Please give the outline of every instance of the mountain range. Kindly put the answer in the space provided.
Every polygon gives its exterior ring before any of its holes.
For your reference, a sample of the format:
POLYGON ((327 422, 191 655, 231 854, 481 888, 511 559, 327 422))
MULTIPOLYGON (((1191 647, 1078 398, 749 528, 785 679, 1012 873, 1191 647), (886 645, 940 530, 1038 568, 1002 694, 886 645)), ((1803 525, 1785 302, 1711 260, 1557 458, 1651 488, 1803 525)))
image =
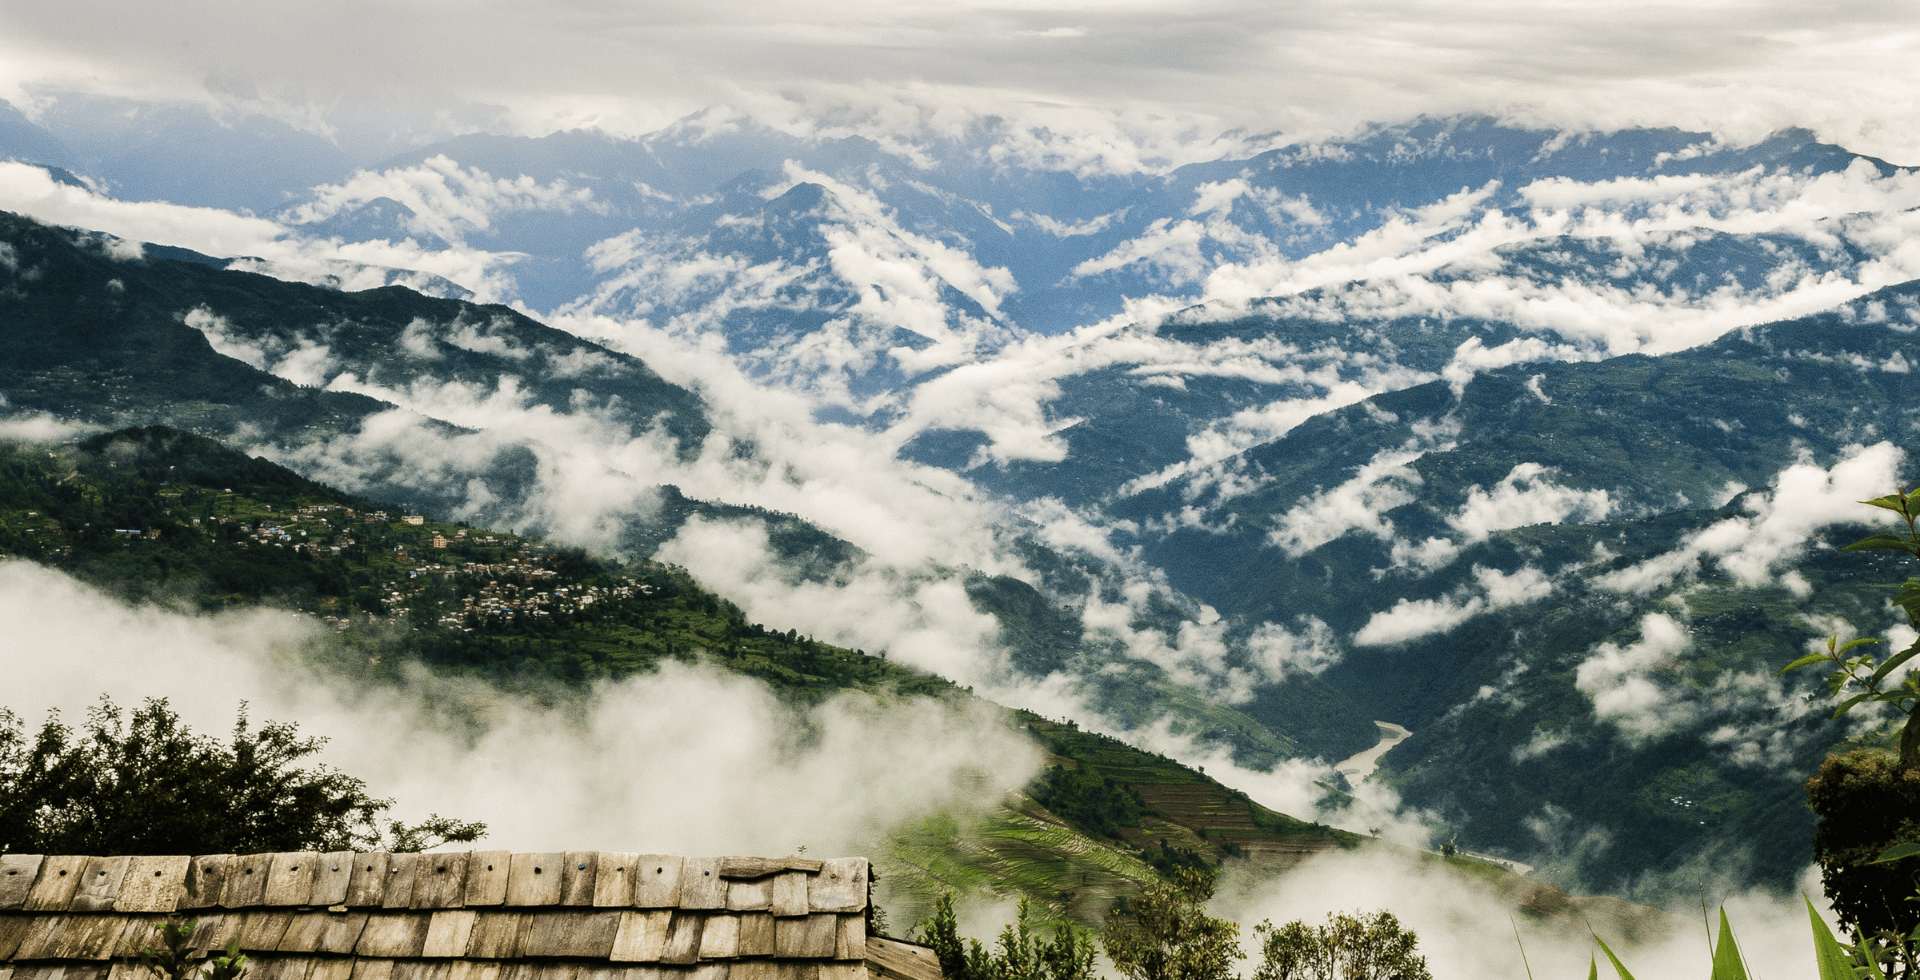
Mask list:
MULTIPOLYGON (((1920 187, 1911 171, 1788 131, 1747 147, 1679 131, 1553 132, 1480 118, 1419 120, 1309 145, 1269 139, 1240 156, 1148 173, 1006 157, 994 131, 909 142, 792 136, 718 110, 637 141, 589 133, 465 137, 358 164, 339 152, 272 156, 307 139, 257 121, 218 129, 189 167, 109 152, 135 131, 83 107, 0 124, 8 188, 60 187, 61 206, 0 222, 0 387, 11 411, 81 429, 162 423, 221 439, 343 489, 615 554, 678 563, 751 616, 946 675, 1006 703, 1077 714, 1081 723, 1208 766, 1227 784, 1300 767, 1316 820, 1416 819, 1430 838, 1524 862, 1559 886, 1657 898, 1689 867, 1735 867, 1745 880, 1784 888, 1806 863, 1811 822, 1799 784, 1831 747, 1867 734, 1825 719, 1817 681, 1772 673, 1825 636, 1850 629, 1911 643, 1880 587, 1900 574, 1891 561, 1837 552, 1872 515, 1853 502, 1892 490, 1919 420, 1920 255, 1909 247, 1920 187), (1376 741, 1378 720, 1413 730, 1358 787, 1330 768, 1376 741), (194 229, 225 215, 256 221, 258 252, 223 254, 194 229), (369 256, 431 257, 432 268, 370 268, 369 256)), ((204 125, 149 113, 141 131, 183 147, 204 125)))

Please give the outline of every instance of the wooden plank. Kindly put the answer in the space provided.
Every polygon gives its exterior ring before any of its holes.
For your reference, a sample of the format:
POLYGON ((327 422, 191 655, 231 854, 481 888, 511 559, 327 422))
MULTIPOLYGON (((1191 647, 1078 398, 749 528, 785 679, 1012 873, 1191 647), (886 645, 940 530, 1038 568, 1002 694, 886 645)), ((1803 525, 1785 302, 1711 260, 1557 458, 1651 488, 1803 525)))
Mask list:
POLYGON ((316 852, 283 852, 272 855, 268 861, 267 884, 263 891, 262 902, 266 906, 283 907, 308 904, 320 855, 316 852))
POLYGON ((20 908, 26 901, 44 861, 44 855, 6 854, 0 856, 0 911, 20 908))
POLYGON ((423 961, 413 960, 396 960, 393 964, 390 980, 429 980, 431 973, 431 966, 423 961))
POLYGON ((245 912, 239 934, 240 948, 248 952, 274 952, 291 924, 294 912, 261 910, 245 912))
POLYGON ((535 963, 530 976, 531 980, 575 980, 580 966, 575 963, 563 961, 535 963))
POLYGON ((760 878, 752 880, 733 880, 729 882, 727 894, 727 909, 734 911, 765 911, 771 908, 772 878, 760 878))
POLYGON ((599 852, 598 857, 598 866, 594 879, 592 905, 599 907, 632 907, 637 854, 629 852, 599 852))
MULTIPOLYGON (((152 980, 156 976, 151 971, 136 962, 125 960, 118 960, 111 965, 106 980, 152 980)), ((0 980, 8 980, 4 967, 0 967, 0 980)))
POLYGON ((110 912, 124 880, 131 858, 127 856, 90 858, 80 874, 74 894, 69 903, 69 910, 79 912, 110 912))
POLYGON ((66 911, 79 883, 80 877, 89 858, 85 856, 47 856, 43 862, 39 874, 22 907, 28 911, 66 911))
POLYGON ((44 958, 62 960, 104 960, 110 958, 113 944, 127 923, 121 917, 110 915, 73 915, 68 917, 57 937, 52 940, 44 958))
POLYGON ((862 857, 834 859, 824 862, 820 872, 810 877, 808 883, 808 902, 810 910, 816 912, 853 913, 866 911, 869 899, 869 861, 862 857))
POLYGON ((233 858, 230 854, 196 855, 190 862, 182 895, 176 904, 176 910, 192 910, 217 907, 223 897, 226 871, 233 858))
POLYGON ((595 887, 599 858, 599 852, 567 852, 562 870, 562 893, 560 904, 568 906, 590 906, 594 904, 595 887))
POLYGON ((249 963, 252 968, 248 972, 249 980, 305 980, 312 965, 312 958, 303 956, 270 956, 258 959, 250 958, 249 963))
POLYGON ((446 980, 498 980, 502 966, 499 962, 479 961, 468 959, 456 959, 447 964, 446 980))
POLYGON ((738 960, 731 964, 729 980, 777 980, 777 964, 769 960, 738 960))
POLYGON ((666 944, 661 955, 661 962, 678 965, 690 965, 697 962, 700 938, 706 916, 695 913, 677 912, 673 915, 666 944))
POLYGON ((287 928, 283 933, 276 948, 277 952, 293 954, 314 953, 330 919, 335 917, 332 913, 307 911, 293 913, 287 928))
POLYGON ((834 956, 835 960, 864 960, 866 955, 866 920, 864 914, 853 914, 838 916, 834 956))
POLYGON ((355 961, 349 957, 322 957, 316 958, 307 980, 350 980, 355 961))
POLYGON ((679 907, 685 909, 725 909, 727 882, 718 873, 723 858, 688 858, 682 863, 679 907))
POLYGON ((223 952, 238 938, 239 930, 244 918, 244 913, 217 912, 200 916, 196 921, 190 948, 196 957, 223 952))
POLYGON ((228 863, 225 883, 220 902, 222 906, 231 909, 255 907, 261 905, 264 897, 272 855, 268 854, 235 855, 228 863))
POLYGON ((942 980, 943 976, 938 958, 930 947, 879 936, 868 937, 866 961, 869 976, 891 980, 942 980))
POLYGON ((648 911, 624 911, 620 913, 620 922, 613 945, 609 953, 610 961, 622 962, 657 963, 664 952, 672 917, 671 910, 652 910, 648 911))
POLYGON ((363 852, 355 854, 350 872, 347 895, 342 904, 355 908, 380 907, 383 903, 388 875, 388 854, 381 852, 363 852))
POLYGON ((36 917, 31 915, 0 916, 0 962, 9 961, 13 959, 17 950, 33 924, 36 917))
POLYGON ((429 958, 461 957, 466 955, 470 939, 479 914, 469 910, 441 910, 432 913, 422 955, 429 958))
POLYGON ((737 955, 740 921, 738 916, 719 914, 708 916, 702 932, 698 955, 701 960, 730 959, 737 955))
POLYGON ((842 962, 823 962, 818 964, 817 980, 867 980, 867 971, 863 962, 855 961, 846 961, 842 962))
POLYGON ((367 957, 402 958, 418 957, 423 948, 431 916, 426 913, 402 912, 371 914, 355 946, 356 955, 367 957))
POLYGON ((477 919, 469 939, 467 956, 483 959, 512 959, 520 956, 521 942, 528 917, 526 913, 512 912, 484 911, 477 914, 477 919))
POLYGON ((521 955, 532 957, 558 957, 604 959, 610 955, 621 921, 621 913, 609 911, 545 911, 531 915, 522 942, 521 955))
POLYGON ((394 960, 361 957, 354 959, 350 980, 391 980, 394 960))
POLYGON ((561 900, 563 889, 563 877, 560 871, 565 853, 516 854, 511 861, 505 905, 513 907, 528 907, 554 905, 561 900))
POLYGON ((470 855, 466 852, 423 854, 418 857, 411 907, 418 909, 447 909, 458 908, 463 904, 468 863, 470 855))
POLYGON ((731 970, 731 964, 724 962, 699 963, 694 969, 684 974, 682 980, 728 980, 731 970))
POLYGON ((724 878, 749 880, 789 871, 812 873, 820 871, 823 864, 821 860, 798 857, 771 858, 734 856, 721 859, 718 871, 724 878))
POLYGON ((385 890, 382 897, 381 907, 388 909, 403 909, 411 907, 412 897, 416 884, 417 870, 424 857, 417 853, 395 853, 388 856, 385 890))
POLYGON ((501 970, 501 963, 466 959, 454 959, 446 963, 447 971, 444 980, 497 980, 501 970))
POLYGON ((137 957, 142 948, 160 948, 163 943, 159 928, 172 917, 156 915, 126 916, 126 926, 121 932, 113 950, 109 955, 116 958, 137 957))
POLYGON ((784 959, 830 959, 834 956, 838 918, 830 913, 791 918, 776 918, 775 956, 784 959))
POLYGON ((466 884, 462 904, 469 907, 501 905, 506 898, 509 869, 512 855, 507 851, 472 852, 469 858, 466 884))
POLYGON ((38 960, 51 958, 51 952, 57 946, 69 916, 64 913, 34 916, 26 933, 22 938, 15 954, 16 960, 38 960))
POLYGON ((738 916, 739 930, 738 955, 744 957, 772 956, 775 952, 775 920, 770 913, 749 913, 738 916))
POLYGON ((676 908, 680 906, 680 884, 684 859, 674 855, 642 855, 637 858, 639 873, 635 880, 633 905, 638 908, 676 908))
POLYGON ((188 856, 139 856, 131 858, 122 885, 114 903, 115 911, 137 913, 165 913, 175 911, 185 887, 188 870, 192 859, 188 856))
POLYGON ((305 905, 324 907, 345 904, 351 883, 355 854, 349 851, 322 853, 316 866, 312 889, 305 905))
POLYGON ((777 917, 805 916, 809 911, 808 880, 810 876, 802 872, 786 872, 770 878, 770 911, 777 917))
POLYGON ((353 954, 370 914, 363 912, 330 913, 325 914, 324 927, 312 947, 313 952, 344 956, 353 954))
POLYGON ((775 968, 775 980, 818 980, 820 964, 810 961, 776 961, 775 968))
POLYGON ((530 961, 520 960, 503 964, 499 980, 534 980, 538 972, 538 966, 530 961))

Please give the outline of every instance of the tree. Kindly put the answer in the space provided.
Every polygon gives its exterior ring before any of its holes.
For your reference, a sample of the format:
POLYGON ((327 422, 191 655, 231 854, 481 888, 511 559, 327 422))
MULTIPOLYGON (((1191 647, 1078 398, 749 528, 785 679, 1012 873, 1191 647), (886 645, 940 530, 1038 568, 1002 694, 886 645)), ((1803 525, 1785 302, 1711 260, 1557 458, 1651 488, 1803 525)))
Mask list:
POLYGON ((54 712, 31 738, 15 714, 0 707, 0 853, 87 854, 91 855, 249 853, 315 850, 420 850, 444 843, 473 841, 484 833, 485 824, 432 816, 416 826, 382 819, 394 801, 369 797, 364 781, 323 765, 297 766, 325 746, 324 738, 301 736, 293 723, 268 722, 254 729, 242 702, 229 743, 192 733, 163 699, 149 699, 130 715, 104 696, 78 733, 54 712))
MULTIPOLYGON (((1920 687, 1920 672, 1895 673, 1920 653, 1920 642, 1882 658, 1854 651, 1880 642, 1865 637, 1842 644, 1837 636, 1828 640, 1825 651, 1803 656, 1783 669, 1782 673, 1822 663, 1833 667, 1826 680, 1830 695, 1841 699, 1833 714, 1837 718, 1864 704, 1888 704, 1898 717, 1897 756, 1868 748, 1830 757, 1807 783, 1808 803, 1820 818, 1813 842, 1816 862, 1821 868, 1823 886, 1841 923, 1863 949, 1877 948, 1888 956, 1892 976, 1920 976, 1911 938, 1920 934, 1920 905, 1913 900, 1920 881, 1913 862, 1886 865, 1875 859, 1897 845, 1920 841, 1920 687)), ((1892 550, 1920 558, 1920 490, 1897 492, 1862 503, 1895 513, 1905 524, 1906 535, 1879 533, 1849 545, 1843 551, 1892 550)), ((1920 629, 1920 578, 1910 578, 1895 588, 1892 602, 1920 629)))
MULTIPOLYGON (((1837 718, 1866 703, 1888 703, 1901 717, 1899 732, 1899 767, 1905 771, 1920 767, 1920 672, 1910 671, 1896 681, 1893 674, 1920 652, 1920 640, 1880 661, 1871 654, 1849 655, 1853 650, 1880 643, 1876 638, 1859 638, 1841 645, 1836 637, 1828 640, 1826 651, 1803 656, 1783 669, 1782 673, 1827 662, 1836 668, 1827 678, 1830 695, 1849 694, 1833 712, 1837 718)), ((1896 513, 1906 524, 1906 537, 1882 532, 1845 546, 1844 551, 1893 550, 1920 558, 1920 488, 1911 492, 1901 491, 1861 503, 1896 513)), ((1906 614, 1911 625, 1920 630, 1920 578, 1910 578, 1898 587, 1891 601, 1906 614)))
POLYGON ((921 923, 917 930, 920 940, 934 949, 946 980, 1092 980, 1094 956, 1091 939, 1085 931, 1067 923, 1058 927, 1051 942, 1041 939, 1031 923, 1032 904, 1024 897, 1019 906, 1017 922, 1004 928, 999 938, 997 951, 988 951, 978 940, 959 937, 952 892, 948 892, 937 902, 933 916, 921 923))
POLYGON ((1255 930, 1262 939, 1262 962, 1252 980, 1432 980, 1423 957, 1416 954, 1417 938, 1414 933, 1403 929, 1393 913, 1382 910, 1371 915, 1330 913, 1327 925, 1310 927, 1298 919, 1277 928, 1263 921, 1255 930))
POLYGON ((1103 948, 1119 973, 1130 980, 1229 980, 1232 961, 1244 957, 1237 943, 1239 924, 1207 915, 1204 904, 1212 895, 1216 881, 1211 873, 1182 866, 1174 871, 1171 882, 1153 882, 1112 917, 1102 935, 1103 948))

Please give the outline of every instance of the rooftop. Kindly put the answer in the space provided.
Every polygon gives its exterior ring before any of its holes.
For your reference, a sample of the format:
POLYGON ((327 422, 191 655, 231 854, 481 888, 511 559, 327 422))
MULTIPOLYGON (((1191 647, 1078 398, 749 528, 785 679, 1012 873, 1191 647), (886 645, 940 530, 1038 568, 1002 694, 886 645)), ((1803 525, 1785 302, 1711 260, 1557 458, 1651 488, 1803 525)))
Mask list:
POLYGON ((198 919, 193 945, 200 951, 223 950, 236 941, 251 961, 250 980, 877 980, 939 980, 939 967, 926 948, 869 934, 871 873, 866 858, 690 857, 616 852, 316 853, 118 857, 0 855, 0 980, 149 980, 132 959, 142 947, 158 947, 157 927, 170 919, 198 919))

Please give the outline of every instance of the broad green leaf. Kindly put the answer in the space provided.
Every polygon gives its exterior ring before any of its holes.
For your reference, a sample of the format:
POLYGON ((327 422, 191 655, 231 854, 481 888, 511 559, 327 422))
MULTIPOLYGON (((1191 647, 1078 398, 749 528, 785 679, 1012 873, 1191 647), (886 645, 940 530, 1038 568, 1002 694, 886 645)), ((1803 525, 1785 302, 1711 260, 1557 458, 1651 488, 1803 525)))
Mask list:
POLYGON ((1889 657, 1872 676, 1871 683, 1876 685, 1884 679, 1890 672, 1920 653, 1920 642, 1904 650, 1889 657))
POLYGON ((1711 976, 1711 980, 1749 980, 1742 958, 1740 954, 1727 915, 1721 908, 1719 935, 1715 945, 1711 976))
POLYGON ((1872 864, 1887 863, 1920 854, 1920 843, 1908 842, 1893 845, 1885 850, 1874 860, 1867 863, 1872 864))
POLYGON ((1902 492, 1859 502, 1866 505, 1888 510, 1897 513, 1905 513, 1906 503, 1906 497, 1902 492))
POLYGON ((1827 662, 1829 658, 1827 654, 1821 653, 1815 653, 1806 655, 1794 661, 1779 671, 1780 675, 1808 666, 1819 663, 1827 662))
POLYGON ((1841 703, 1834 711, 1832 717, 1839 718, 1863 702, 1873 697, 1872 692, 1857 695, 1841 703))
MULTIPOLYGON (((1856 647, 1879 644, 1882 640, 1871 637, 1860 637, 1849 641, 1835 650, 1835 654, 1843 654, 1856 647)), ((1833 650, 1833 641, 1829 640, 1829 649, 1833 650)))
POLYGON ((1595 939, 1601 949, 1608 957, 1616 971, 1620 980, 1634 980, 1634 978, 1604 941, 1599 939, 1596 934, 1595 939))
POLYGON ((1912 553, 1917 546, 1911 541, 1890 534, 1880 533, 1860 540, 1843 547, 1841 551, 1892 550, 1912 553))
POLYGON ((1815 955, 1820 980, 1856 980, 1852 960, 1846 948, 1836 938, 1812 905, 1810 900, 1803 895, 1809 915, 1814 939, 1815 955))

